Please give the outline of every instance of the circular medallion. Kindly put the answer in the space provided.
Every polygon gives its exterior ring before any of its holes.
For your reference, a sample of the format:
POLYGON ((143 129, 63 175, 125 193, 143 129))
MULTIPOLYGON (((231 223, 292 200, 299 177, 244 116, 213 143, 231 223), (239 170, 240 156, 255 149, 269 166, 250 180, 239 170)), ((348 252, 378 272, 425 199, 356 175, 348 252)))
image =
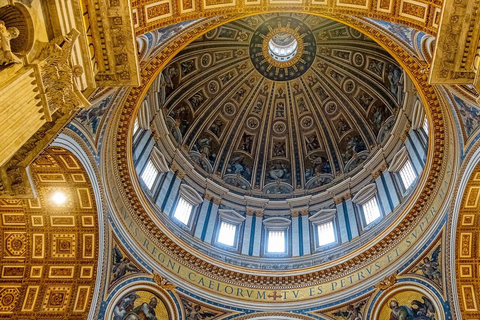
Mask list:
POLYGON ((330 102, 325 106, 325 110, 327 114, 331 115, 335 113, 337 109, 337 106, 335 102, 330 102))
POLYGON ((277 81, 284 81, 291 80, 298 77, 308 70, 315 58, 316 50, 316 45, 315 38, 311 30, 302 21, 289 17, 276 17, 265 22, 259 26, 253 35, 250 44, 250 57, 255 68, 264 76, 269 79, 277 81))
POLYGON ((249 129, 254 130, 258 128, 259 127, 259 123, 258 119, 254 117, 251 117, 247 119, 247 125, 249 129))
POLYGON ((314 123, 312 118, 308 116, 304 117, 301 121, 301 124, 302 128, 307 129, 309 129, 313 124, 314 123))
POLYGON ((236 112, 236 107, 231 103, 226 103, 223 108, 224 113, 228 116, 231 116, 235 114, 236 112))
POLYGON ((355 66, 360 67, 364 64, 364 59, 363 55, 359 53, 355 53, 353 57, 353 62, 355 66))
POLYGON ((207 67, 210 66, 212 59, 211 55, 209 54, 204 54, 201 58, 201 64, 203 67, 207 67))
POLYGON ((344 82, 343 88, 346 94, 347 93, 351 93, 353 92, 355 88, 355 84, 353 80, 351 79, 349 79, 344 82))
POLYGON ((214 80, 213 80, 209 82, 208 87, 208 91, 212 94, 214 94, 218 92, 220 86, 219 85, 218 81, 214 80))
POLYGON ((276 122, 275 124, 274 122, 273 128, 274 132, 278 134, 282 133, 286 130, 286 126, 285 123, 281 122, 276 122))

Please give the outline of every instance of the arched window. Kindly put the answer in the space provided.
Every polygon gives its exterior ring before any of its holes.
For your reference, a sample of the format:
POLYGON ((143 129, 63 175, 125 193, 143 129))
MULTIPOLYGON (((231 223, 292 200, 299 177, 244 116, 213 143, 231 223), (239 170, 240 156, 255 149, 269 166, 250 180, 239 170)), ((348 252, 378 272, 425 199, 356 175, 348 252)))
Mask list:
POLYGON ((426 136, 428 136, 429 132, 428 133, 429 128, 428 130, 429 125, 428 124, 428 120, 426 116, 425 116, 423 121, 422 128, 426 136))
POLYGON ((141 172, 140 177, 143 182, 150 191, 154 190, 155 183, 161 175, 161 173, 164 173, 168 171, 168 166, 164 157, 156 148, 153 148, 145 165, 141 172))
POLYGON ((286 252, 285 241, 285 230, 268 230, 268 241, 267 252, 270 253, 282 253, 286 252))
POLYGON ((368 225, 376 220, 381 217, 380 211, 377 200, 375 195, 362 204, 362 209, 364 216, 365 220, 365 224, 368 225))

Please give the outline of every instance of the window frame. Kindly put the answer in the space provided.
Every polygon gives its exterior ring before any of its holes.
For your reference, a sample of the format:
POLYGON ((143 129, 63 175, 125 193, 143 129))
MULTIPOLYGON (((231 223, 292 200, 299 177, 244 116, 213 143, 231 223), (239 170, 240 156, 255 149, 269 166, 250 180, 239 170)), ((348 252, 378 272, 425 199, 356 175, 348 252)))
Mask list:
POLYGON ((162 153, 154 146, 149 155, 144 165, 138 175, 140 182, 146 187, 145 191, 151 196, 154 196, 162 178, 169 170, 168 165, 162 153), (142 177, 143 174, 149 162, 152 162, 155 167, 157 174, 154 180, 152 187, 149 189, 142 177))
POLYGON ((400 191, 403 198, 412 192, 419 178, 419 174, 416 169, 406 147, 404 145, 395 155, 392 160, 388 170, 393 173, 395 182, 400 191), (410 185, 407 189, 400 173, 400 172, 407 162, 409 162, 412 170, 415 175, 415 178, 410 185))
POLYGON ((336 213, 337 213, 336 209, 322 209, 310 217, 309 220, 311 224, 311 229, 314 236, 313 242, 315 251, 324 250, 335 246, 339 244, 339 238, 338 225, 336 219, 336 213), (333 224, 334 241, 326 244, 320 244, 320 235, 318 230, 319 226, 330 222, 333 224))
POLYGON ((382 218, 382 214, 379 202, 377 197, 376 194, 375 194, 370 197, 363 203, 360 205, 363 219, 364 227, 364 229, 371 226, 375 224, 382 218), (367 222, 367 218, 366 209, 367 204, 371 202, 372 201, 374 201, 378 212, 378 216, 369 222, 367 222))
POLYGON ((175 222, 178 225, 188 230, 191 230, 193 226, 193 222, 196 217, 197 212, 199 207, 199 205, 203 203, 203 199, 195 189, 185 184, 180 184, 179 190, 177 198, 173 209, 170 214, 171 220, 175 222), (191 205, 191 209, 188 217, 188 221, 186 224, 180 220, 175 216, 180 200, 181 198, 186 202, 191 205))
POLYGON ((399 180, 401 181, 404 192, 405 193, 409 191, 414 185, 418 177, 417 173, 416 173, 411 160, 408 157, 406 160, 400 168, 399 168, 398 172, 399 180), (413 179, 408 186, 406 186, 406 182, 402 174, 403 169, 404 170, 409 170, 405 168, 408 166, 409 166, 414 175, 413 179))
POLYGON ((291 228, 291 220, 285 218, 279 217, 266 218, 268 219, 263 220, 264 229, 264 233, 263 250, 264 256, 271 257, 286 257, 291 255, 291 237, 290 232, 291 228), (284 252, 269 252, 268 250, 270 231, 282 231, 284 235, 284 252))
POLYGON ((144 165, 140 174, 140 178, 143 183, 147 189, 148 191, 153 192, 155 186, 155 182, 156 182, 160 174, 160 171, 151 157, 149 157, 144 165), (149 169, 150 164, 153 170, 155 170, 155 176, 150 180, 150 179, 146 179, 144 178, 144 174, 146 174, 146 170, 149 169), (150 186, 148 185, 151 180, 150 186))
POLYGON ((372 183, 362 188, 353 198, 351 202, 354 202, 358 213, 362 231, 366 231, 370 229, 382 221, 385 216, 381 202, 378 195, 378 191, 375 183, 372 183), (379 217, 367 224, 364 205, 373 198, 375 198, 379 214, 379 217))
POLYGON ((217 224, 215 230, 214 240, 214 244, 224 249, 234 251, 238 250, 242 232, 243 228, 243 222, 247 219, 237 212, 233 210, 229 209, 219 209, 217 217, 217 224), (222 222, 228 223, 235 226, 235 231, 234 242, 231 246, 227 244, 220 242, 219 239, 221 229, 222 222))

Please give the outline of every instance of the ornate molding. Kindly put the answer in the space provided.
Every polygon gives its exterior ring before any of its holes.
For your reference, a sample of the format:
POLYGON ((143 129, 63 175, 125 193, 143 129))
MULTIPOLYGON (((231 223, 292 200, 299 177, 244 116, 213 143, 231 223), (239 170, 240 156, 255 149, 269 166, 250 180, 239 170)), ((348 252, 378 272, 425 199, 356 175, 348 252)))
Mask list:
POLYGON ((475 69, 474 62, 478 49, 480 37, 480 28, 478 28, 480 21, 480 0, 445 0, 444 7, 449 9, 443 11, 440 24, 440 32, 437 36, 436 41, 436 48, 433 59, 430 72, 430 84, 474 84, 474 78, 478 91, 480 88, 479 71, 475 69))
POLYGON ((173 291, 176 287, 177 286, 171 283, 165 278, 159 275, 158 273, 154 272, 153 273, 153 278, 156 284, 161 288, 168 291, 173 291))
POLYGON ((375 286, 378 289, 382 290, 386 290, 393 286, 397 281, 397 271, 396 271, 391 275, 386 277, 379 283, 375 286))
MULTIPOLYGON (((435 201, 439 201, 437 196, 441 186, 434 182, 443 177, 447 167, 454 161, 446 157, 450 145, 444 141, 449 141, 450 136, 446 130, 446 125, 443 119, 443 111, 434 88, 428 85, 426 77, 419 72, 416 59, 403 51, 388 37, 367 26, 354 18, 338 15, 331 16, 364 31, 385 46, 403 66, 415 80, 432 119, 432 137, 435 141, 430 152, 431 160, 425 176, 426 182, 423 189, 418 192, 418 196, 410 211, 402 214, 402 224, 392 228, 388 236, 379 241, 352 258, 325 269, 303 270, 297 272, 305 272, 302 278, 288 274, 282 277, 274 277, 267 275, 253 275, 242 272, 234 272, 229 268, 207 261, 200 256, 195 255, 174 243, 164 233, 156 232, 149 236, 168 254, 175 258, 180 257, 186 266, 202 265, 202 274, 230 284, 239 283, 250 283, 257 288, 294 286, 300 288, 339 278, 350 270, 357 270, 379 258, 380 253, 391 250, 410 233, 427 214, 427 208, 435 201)), ((119 125, 112 133, 111 139, 116 139, 112 157, 114 161, 111 182, 122 188, 122 192, 126 193, 127 206, 136 208, 135 213, 129 217, 145 230, 153 230, 157 227, 144 210, 134 205, 138 202, 135 189, 128 178, 128 153, 131 146, 124 138, 131 129, 129 120, 140 104, 151 80, 158 76, 159 70, 177 52, 197 35, 206 29, 197 28, 188 36, 179 36, 171 45, 168 50, 162 50, 157 57, 145 66, 143 84, 141 88, 133 88, 128 92, 123 109, 119 110, 117 120, 119 125)))

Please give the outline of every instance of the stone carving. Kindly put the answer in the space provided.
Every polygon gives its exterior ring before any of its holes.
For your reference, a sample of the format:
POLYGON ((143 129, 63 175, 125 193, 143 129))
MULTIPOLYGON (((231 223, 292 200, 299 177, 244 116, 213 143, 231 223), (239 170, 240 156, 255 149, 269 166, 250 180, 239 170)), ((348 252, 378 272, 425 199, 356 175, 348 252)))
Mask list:
POLYGON ((16 55, 12 53, 10 41, 18 37, 19 35, 19 31, 16 27, 11 27, 7 28, 4 22, 0 20, 0 65, 4 66, 16 63, 22 63, 21 59, 16 56, 16 55))
POLYGON ((83 107, 85 108, 90 105, 76 86, 74 82, 74 78, 79 77, 83 74, 83 68, 79 65, 71 66, 70 59, 73 45, 80 33, 76 29, 72 29, 68 34, 57 37, 50 42, 42 51, 40 56, 42 61, 39 64, 41 72, 44 89, 48 102, 50 112, 52 113, 59 108, 64 114, 69 114, 83 107))

